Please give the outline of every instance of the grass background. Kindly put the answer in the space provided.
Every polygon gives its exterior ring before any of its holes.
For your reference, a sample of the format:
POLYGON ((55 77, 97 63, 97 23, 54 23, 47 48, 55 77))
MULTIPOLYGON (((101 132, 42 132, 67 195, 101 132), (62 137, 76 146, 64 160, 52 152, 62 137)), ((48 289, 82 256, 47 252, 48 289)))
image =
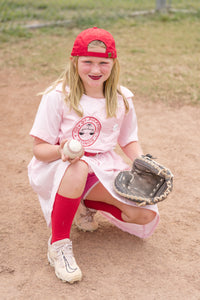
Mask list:
POLYGON ((131 15, 133 11, 155 9, 155 1, 130 1, 126 0, 104 1, 79 0, 67 1, 60 0, 38 1, 23 0, 7 1, 2 0, 0 4, 1 11, 0 16, 1 25, 0 38, 0 62, 2 69, 14 68, 23 73, 28 79, 41 81, 44 77, 51 82, 59 76, 68 60, 75 36, 82 30, 92 26, 98 26, 107 29, 114 35, 117 46, 119 59, 121 63, 121 83, 129 88, 140 98, 146 101, 161 101, 171 105, 198 105, 200 101, 200 22, 200 1, 196 0, 190 1, 170 1, 174 8, 195 9, 195 12, 167 12, 135 17, 131 15), (66 26, 50 26, 32 30, 21 26, 60 20, 71 20, 66 26))

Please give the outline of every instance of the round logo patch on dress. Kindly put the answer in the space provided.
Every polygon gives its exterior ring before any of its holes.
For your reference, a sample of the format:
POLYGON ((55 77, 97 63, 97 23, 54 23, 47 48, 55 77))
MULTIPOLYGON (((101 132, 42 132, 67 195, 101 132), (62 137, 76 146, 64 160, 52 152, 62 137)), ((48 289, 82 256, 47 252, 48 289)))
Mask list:
POLYGON ((86 118, 82 118, 75 126, 72 131, 72 134, 73 138, 80 141, 82 145, 86 147, 90 146, 95 143, 100 133, 101 128, 101 124, 96 118, 92 117, 84 117, 86 118))

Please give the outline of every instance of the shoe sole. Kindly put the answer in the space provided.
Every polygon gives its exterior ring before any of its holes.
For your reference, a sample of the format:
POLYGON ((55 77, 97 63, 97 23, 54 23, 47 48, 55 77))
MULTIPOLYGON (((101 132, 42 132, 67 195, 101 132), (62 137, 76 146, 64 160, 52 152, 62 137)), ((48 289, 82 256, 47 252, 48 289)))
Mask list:
POLYGON ((68 280, 61 278, 57 272, 56 272, 53 261, 50 259, 49 254, 48 252, 47 254, 48 261, 50 265, 50 266, 54 268, 55 272, 55 274, 57 277, 58 278, 61 280, 63 281, 61 282, 67 282, 71 284, 75 283, 73 282, 81 281, 82 279, 82 274, 80 275, 75 276, 72 280, 68 280))
POLYGON ((79 225, 75 223, 76 227, 81 231, 86 232, 93 232, 97 230, 98 228, 98 227, 94 229, 87 229, 83 228, 79 225))

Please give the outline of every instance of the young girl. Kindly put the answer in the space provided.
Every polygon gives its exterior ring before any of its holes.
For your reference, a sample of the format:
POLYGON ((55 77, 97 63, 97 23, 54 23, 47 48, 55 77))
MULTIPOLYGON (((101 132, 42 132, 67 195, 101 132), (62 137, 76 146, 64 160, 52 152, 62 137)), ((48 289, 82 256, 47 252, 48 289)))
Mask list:
POLYGON ((71 283, 82 280, 82 273, 74 258, 70 236, 70 229, 75 216, 75 226, 85 231, 95 231, 99 226, 93 217, 98 209, 107 219, 121 229, 142 238, 150 237, 159 221, 159 215, 156 205, 146 206, 142 208, 138 207, 132 202, 116 194, 113 188, 114 179, 118 172, 130 168, 114 150, 118 143, 124 152, 132 161, 143 153, 138 141, 137 130, 137 122, 134 107, 132 101, 133 94, 126 88, 118 85, 119 75, 119 64, 113 36, 107 31, 94 27, 83 31, 77 36, 71 53, 69 70, 48 89, 44 93, 30 134, 34 139, 33 151, 34 156, 28 167, 30 183, 37 194, 47 223, 52 228, 52 234, 48 242, 48 260, 55 269, 56 276, 64 281, 71 283), (63 154, 63 147, 66 141, 73 138, 81 142, 85 152, 83 156, 72 160, 63 154))

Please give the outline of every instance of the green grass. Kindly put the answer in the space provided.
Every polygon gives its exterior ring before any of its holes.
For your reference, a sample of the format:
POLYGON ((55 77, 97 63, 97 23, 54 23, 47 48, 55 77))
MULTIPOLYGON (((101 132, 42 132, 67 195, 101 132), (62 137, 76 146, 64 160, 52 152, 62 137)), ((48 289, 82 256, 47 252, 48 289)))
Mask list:
POLYGON ((136 91, 136 95, 140 94, 144 99, 155 101, 161 101, 172 104, 177 104, 181 105, 188 104, 200 104, 200 87, 199 83, 200 65, 200 39, 199 30, 200 20, 185 19, 178 22, 163 22, 152 19, 140 26, 134 27, 127 33, 123 31, 123 37, 120 44, 120 54, 122 53, 123 43, 126 43, 126 58, 122 55, 121 59, 123 64, 122 68, 123 72, 123 84, 127 83, 136 91), (132 67, 127 70, 126 67, 127 62, 132 67))
MULTIPOLYGON (((44 0, 11 0, 13 1, 0 0, 0 22, 3 24, 14 23, 18 25, 25 22, 26 23, 34 20, 42 22, 47 21, 52 21, 70 19, 79 17, 83 18, 84 17, 88 18, 94 15, 98 15, 99 18, 106 16, 108 17, 113 16, 125 16, 135 11, 155 9, 155 0, 109 0, 111 1, 103 0, 96 1, 92 0, 44 0)), ((189 2, 185 0, 173 0, 171 6, 175 8, 193 9, 200 10, 200 4, 198 0, 190 0, 189 2)))
MULTIPOLYGON (((144 101, 161 101, 171 105, 195 105, 200 104, 200 87, 199 83, 200 65, 200 35, 199 31, 200 25, 200 13, 194 14, 174 13, 149 15, 135 18, 124 16, 121 10, 116 16, 111 10, 109 17, 94 11, 92 15, 86 15, 83 10, 80 18, 73 16, 73 23, 66 26, 57 26, 47 27, 35 30, 29 30, 19 27, 14 27, 0 32, 0 62, 2 69, 15 69, 20 73, 26 74, 27 80, 45 80, 50 82, 57 78, 63 69, 68 60, 74 39, 81 30, 90 26, 97 26, 102 27, 110 31, 115 36, 119 57, 121 64, 121 83, 131 89, 136 95, 136 100, 141 99, 144 101)), ((37 1, 32 1, 33 8, 40 4, 39 11, 44 11, 51 1, 37 1)), ((91 9, 93 1, 81 1, 82 5, 87 2, 87 9, 91 9)), ((71 10, 75 12, 76 5, 77 1, 71 1, 71 10)), ((123 9, 127 9, 126 5, 130 1, 124 1, 121 5, 123 4, 123 9)), ((11 1, 14 2, 24 5, 25 1, 11 1)))
POLYGON ((126 12, 132 10, 145 9, 149 9, 154 7, 154 0, 146 1, 140 1, 140 4, 138 6, 138 1, 122 0, 109 1, 105 0, 96 1, 90 0, 73 0, 69 1, 63 0, 54 1, 56 0, 42 1, 36 0, 32 1, 28 0, 15 0, 13 1, 3 1, 2 4, 0 2, 0 22, 6 23, 11 21, 16 23, 19 22, 31 20, 38 20, 43 21, 48 20, 59 20, 70 19, 77 16, 82 16, 88 17, 99 12, 99 17, 104 15, 104 14, 108 15, 111 13, 117 14, 126 12))

